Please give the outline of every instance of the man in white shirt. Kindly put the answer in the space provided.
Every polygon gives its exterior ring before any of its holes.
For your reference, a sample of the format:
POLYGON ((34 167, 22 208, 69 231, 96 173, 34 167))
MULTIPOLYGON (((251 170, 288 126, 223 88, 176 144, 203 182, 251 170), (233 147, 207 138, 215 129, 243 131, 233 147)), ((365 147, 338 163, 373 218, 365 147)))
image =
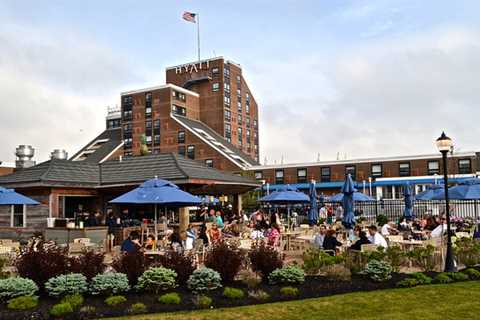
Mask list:
POLYGON ((384 224, 381 229, 381 233, 383 236, 387 236, 391 234, 391 232, 392 230, 395 235, 397 231, 394 227, 393 224, 389 222, 389 223, 384 224))
POLYGON ((382 235, 377 232, 377 228, 375 225, 371 225, 368 229, 369 233, 369 237, 368 238, 371 243, 372 244, 384 247, 385 248, 389 247, 385 239, 382 235))
POLYGON ((447 229, 447 224, 439 224, 431 233, 431 237, 433 238, 442 237, 445 233, 446 235, 447 229))
POLYGON ((325 225, 321 225, 319 230, 317 234, 315 236, 313 240, 313 245, 318 248, 323 248, 323 243, 326 233, 326 227, 325 225))

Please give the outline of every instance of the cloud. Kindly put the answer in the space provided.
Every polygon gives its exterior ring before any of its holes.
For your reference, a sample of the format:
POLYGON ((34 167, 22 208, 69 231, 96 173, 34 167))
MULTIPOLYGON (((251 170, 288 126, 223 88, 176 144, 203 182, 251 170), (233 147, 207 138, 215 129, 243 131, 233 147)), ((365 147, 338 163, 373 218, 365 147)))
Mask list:
POLYGON ((36 160, 41 161, 48 159, 49 153, 55 148, 65 148, 71 155, 101 131, 105 125, 106 106, 117 102, 120 90, 140 78, 124 60, 114 52, 96 43, 94 39, 87 39, 71 31, 39 29, 6 23, 0 30, 0 77, 0 100, 2 104, 0 108, 0 117, 1 121, 0 134, 1 139, 0 160, 13 162, 15 146, 21 144, 31 144, 37 149, 36 160))
POLYGON ((261 125, 260 129, 262 157, 267 157, 270 163, 288 153, 287 161, 313 161, 320 152, 322 160, 335 159, 337 152, 350 158, 357 157, 400 155, 435 152, 433 141, 444 129, 455 140, 457 149, 470 150, 478 146, 476 139, 480 132, 475 120, 480 116, 478 106, 480 85, 476 78, 480 71, 480 31, 468 29, 451 27, 419 34, 357 46, 335 56, 299 57, 294 61, 284 62, 288 70, 267 65, 263 71, 271 79, 263 93, 261 125), (265 92, 276 92, 272 95, 264 95, 265 92), (283 82, 274 79, 288 79, 283 82))

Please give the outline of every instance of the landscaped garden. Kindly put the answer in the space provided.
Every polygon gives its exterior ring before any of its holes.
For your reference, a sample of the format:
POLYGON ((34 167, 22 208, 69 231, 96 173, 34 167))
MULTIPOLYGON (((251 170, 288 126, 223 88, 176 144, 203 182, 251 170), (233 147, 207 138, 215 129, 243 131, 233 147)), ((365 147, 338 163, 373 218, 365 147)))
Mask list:
MULTIPOLYGON (((140 314, 231 307, 328 296, 339 294, 405 287, 425 286, 427 292, 435 292, 436 288, 447 288, 453 283, 470 281, 466 286, 478 287, 478 282, 471 281, 480 279, 480 250, 478 242, 471 240, 458 241, 456 254, 467 267, 460 272, 450 273, 433 272, 435 266, 431 247, 418 247, 407 253, 394 246, 370 252, 348 252, 334 257, 319 249, 311 248, 304 252, 301 263, 285 265, 280 253, 272 247, 260 243, 248 251, 243 250, 234 242, 221 241, 208 248, 201 268, 196 268, 195 256, 169 251, 153 260, 149 259, 140 251, 122 254, 108 268, 104 263, 104 253, 87 251, 77 256, 68 256, 65 250, 52 245, 37 245, 26 248, 14 262, 19 276, 0 279, 0 297, 4 303, 0 309, 0 319, 83 319, 140 314), (406 260, 422 271, 408 274, 398 272, 406 260), (432 284, 443 284, 447 286, 428 286, 432 284)), ((397 304, 384 304, 385 312, 397 309, 397 304)), ((368 308, 376 308, 376 303, 364 304, 364 312, 368 312, 368 308)), ((372 297, 384 295, 383 291, 377 291, 372 297)), ((465 299, 474 297, 466 294, 465 299)))

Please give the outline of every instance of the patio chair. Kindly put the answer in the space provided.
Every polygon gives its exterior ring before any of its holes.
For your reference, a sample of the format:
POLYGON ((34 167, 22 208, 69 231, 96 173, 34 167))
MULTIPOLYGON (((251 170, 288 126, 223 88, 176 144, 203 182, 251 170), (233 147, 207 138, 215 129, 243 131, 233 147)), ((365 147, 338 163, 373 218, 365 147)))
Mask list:
POLYGON ((69 254, 75 255, 73 254, 78 254, 82 253, 85 248, 85 245, 82 243, 70 243, 69 246, 69 254))
POLYGON ((390 235, 386 237, 388 242, 389 242, 390 245, 390 242, 396 243, 394 242, 400 242, 404 240, 402 235, 390 235))
POLYGON ((377 250, 379 246, 374 244, 364 244, 362 245, 361 246, 361 252, 372 252, 377 250))

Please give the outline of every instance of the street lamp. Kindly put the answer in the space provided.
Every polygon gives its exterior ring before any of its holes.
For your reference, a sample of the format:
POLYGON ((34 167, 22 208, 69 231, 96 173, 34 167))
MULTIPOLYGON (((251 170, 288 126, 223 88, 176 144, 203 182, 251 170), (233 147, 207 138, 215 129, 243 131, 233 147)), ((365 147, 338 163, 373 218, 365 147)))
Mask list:
POLYGON ((447 248, 445 266, 445 272, 455 272, 456 269, 453 256, 451 236, 450 219, 449 197, 448 190, 448 174, 447 153, 451 151, 453 144, 452 140, 442 132, 441 136, 436 140, 436 145, 442 156, 443 165, 444 183, 445 202, 446 208, 447 235, 447 248))

